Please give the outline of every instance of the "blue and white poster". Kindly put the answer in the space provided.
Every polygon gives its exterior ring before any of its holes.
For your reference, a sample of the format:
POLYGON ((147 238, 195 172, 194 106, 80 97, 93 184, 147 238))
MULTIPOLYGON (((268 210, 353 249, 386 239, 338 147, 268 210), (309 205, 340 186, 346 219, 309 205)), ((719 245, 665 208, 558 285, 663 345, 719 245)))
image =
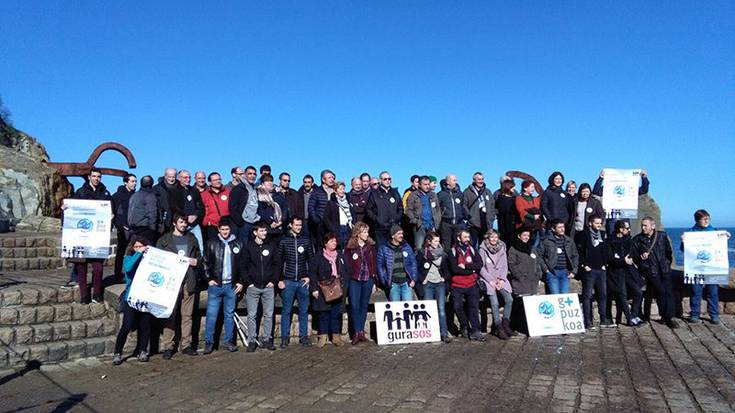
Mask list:
POLYGON ((176 304, 180 289, 189 266, 189 258, 181 255, 155 248, 149 247, 145 253, 136 271, 128 296, 128 304, 139 311, 147 312, 158 318, 166 318, 170 317, 176 304))
POLYGON ((389 344, 400 344, 434 342, 441 341, 437 308, 435 300, 422 300, 420 301, 406 301, 378 302, 374 303, 376 321, 377 339, 378 345, 389 344))
POLYGON ((602 202, 608 218, 623 219, 638 219, 638 203, 641 169, 614 169, 606 168, 604 171, 604 177, 602 202))
POLYGON ((88 258, 107 259, 110 254, 110 239, 112 212, 110 201, 104 201, 64 199, 65 206, 63 218, 61 256, 63 258, 75 258, 84 259, 88 258))
POLYGON ((695 231, 695 232, 684 232, 684 280, 685 284, 717 284, 728 285, 729 264, 727 246, 728 237, 726 231, 695 231))
POLYGON ((565 334, 581 333, 585 332, 583 315, 577 294, 557 294, 553 295, 543 295, 527 296, 523 297, 523 302, 530 337, 565 334))

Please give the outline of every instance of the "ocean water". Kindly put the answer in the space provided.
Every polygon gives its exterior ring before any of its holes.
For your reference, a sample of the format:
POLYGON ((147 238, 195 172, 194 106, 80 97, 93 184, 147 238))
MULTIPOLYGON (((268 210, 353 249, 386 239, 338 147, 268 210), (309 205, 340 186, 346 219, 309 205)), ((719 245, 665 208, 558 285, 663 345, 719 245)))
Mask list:
MULTIPOLYGON (((684 265, 684 260, 683 253, 680 249, 681 239, 681 234, 690 230, 690 227, 685 228, 664 228, 672 241, 676 264, 680 265, 684 265)), ((735 228, 718 228, 716 229, 729 231, 733 236, 728 241, 728 255, 730 268, 735 267, 735 228)))

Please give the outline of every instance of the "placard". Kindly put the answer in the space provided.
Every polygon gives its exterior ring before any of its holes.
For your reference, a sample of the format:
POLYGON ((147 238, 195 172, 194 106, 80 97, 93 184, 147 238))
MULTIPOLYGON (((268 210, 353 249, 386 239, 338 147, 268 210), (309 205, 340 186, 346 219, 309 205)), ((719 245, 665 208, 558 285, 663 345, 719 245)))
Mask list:
POLYGON ((62 231, 62 239, 61 258, 86 258, 107 259, 110 254, 110 238, 112 211, 110 201, 83 200, 76 199, 64 199, 63 203, 66 207, 64 211, 62 231))
POLYGON ((523 297, 523 301, 529 333, 529 336, 541 336, 580 333, 585 332, 583 315, 577 294, 557 294, 553 295, 543 295, 527 296, 523 297))
POLYGON ((693 231, 684 233, 684 284, 720 284, 727 285, 729 282, 729 265, 727 243, 728 240, 726 231, 693 231))
POLYGON ((128 294, 128 304, 139 311, 147 312, 158 318, 166 318, 170 317, 176 304, 180 289, 189 265, 189 258, 156 248, 150 247, 145 253, 137 269, 128 294))
POLYGON ((604 178, 602 202, 608 218, 623 219, 638 219, 638 201, 641 169, 614 169, 604 168, 604 178))
POLYGON ((406 301, 378 302, 374 303, 377 332, 377 341, 379 345, 436 342, 440 341, 440 330, 436 300, 422 300, 420 301, 406 301))

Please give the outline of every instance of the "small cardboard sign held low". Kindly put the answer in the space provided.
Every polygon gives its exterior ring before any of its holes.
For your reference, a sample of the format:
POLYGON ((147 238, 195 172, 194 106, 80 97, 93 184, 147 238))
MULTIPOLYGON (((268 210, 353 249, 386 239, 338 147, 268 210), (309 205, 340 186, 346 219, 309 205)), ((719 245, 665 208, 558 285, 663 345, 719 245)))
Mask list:
POLYGON ((529 296, 523 297, 524 308, 530 336, 540 336, 566 334, 581 333, 585 332, 583 315, 577 294, 558 294, 554 295, 545 295, 529 296))
POLYGON ((421 301, 410 301, 376 302, 375 307, 377 334, 377 341, 379 345, 390 344, 400 344, 434 342, 440 341, 440 331, 436 301, 432 300, 425 300, 421 301))

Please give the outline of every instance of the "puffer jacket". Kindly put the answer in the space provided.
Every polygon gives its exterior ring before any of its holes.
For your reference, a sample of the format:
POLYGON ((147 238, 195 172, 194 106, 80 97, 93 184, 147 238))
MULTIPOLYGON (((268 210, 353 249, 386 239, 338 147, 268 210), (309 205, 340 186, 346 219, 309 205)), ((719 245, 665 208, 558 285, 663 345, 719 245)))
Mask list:
POLYGON ((289 231, 279 242, 277 250, 277 262, 279 277, 280 280, 298 280, 309 276, 309 266, 313 256, 313 248, 309 237, 301 233, 297 235, 293 231, 289 231))
MULTIPOLYGON (((387 291, 391 288, 392 284, 393 267, 394 263, 394 254, 392 245, 390 242, 378 248, 377 261, 378 280, 380 287, 387 291)), ((415 282, 417 279, 417 264, 415 255, 411 247, 404 240, 400 245, 404 259, 404 268, 410 280, 415 282)))
POLYGON ((231 235, 225 242, 218 236, 205 244, 205 251, 203 255, 205 275, 208 281, 215 281, 218 285, 222 285, 222 277, 225 249, 225 243, 230 251, 231 277, 231 285, 242 284, 241 278, 242 262, 242 258, 244 254, 242 243, 236 239, 235 235, 231 235))
POLYGON ((453 189, 449 189, 442 180, 442 189, 438 194, 439 205, 442 212, 442 222, 446 222, 452 224, 460 224, 466 219, 465 210, 462 204, 463 194, 458 183, 453 189))

